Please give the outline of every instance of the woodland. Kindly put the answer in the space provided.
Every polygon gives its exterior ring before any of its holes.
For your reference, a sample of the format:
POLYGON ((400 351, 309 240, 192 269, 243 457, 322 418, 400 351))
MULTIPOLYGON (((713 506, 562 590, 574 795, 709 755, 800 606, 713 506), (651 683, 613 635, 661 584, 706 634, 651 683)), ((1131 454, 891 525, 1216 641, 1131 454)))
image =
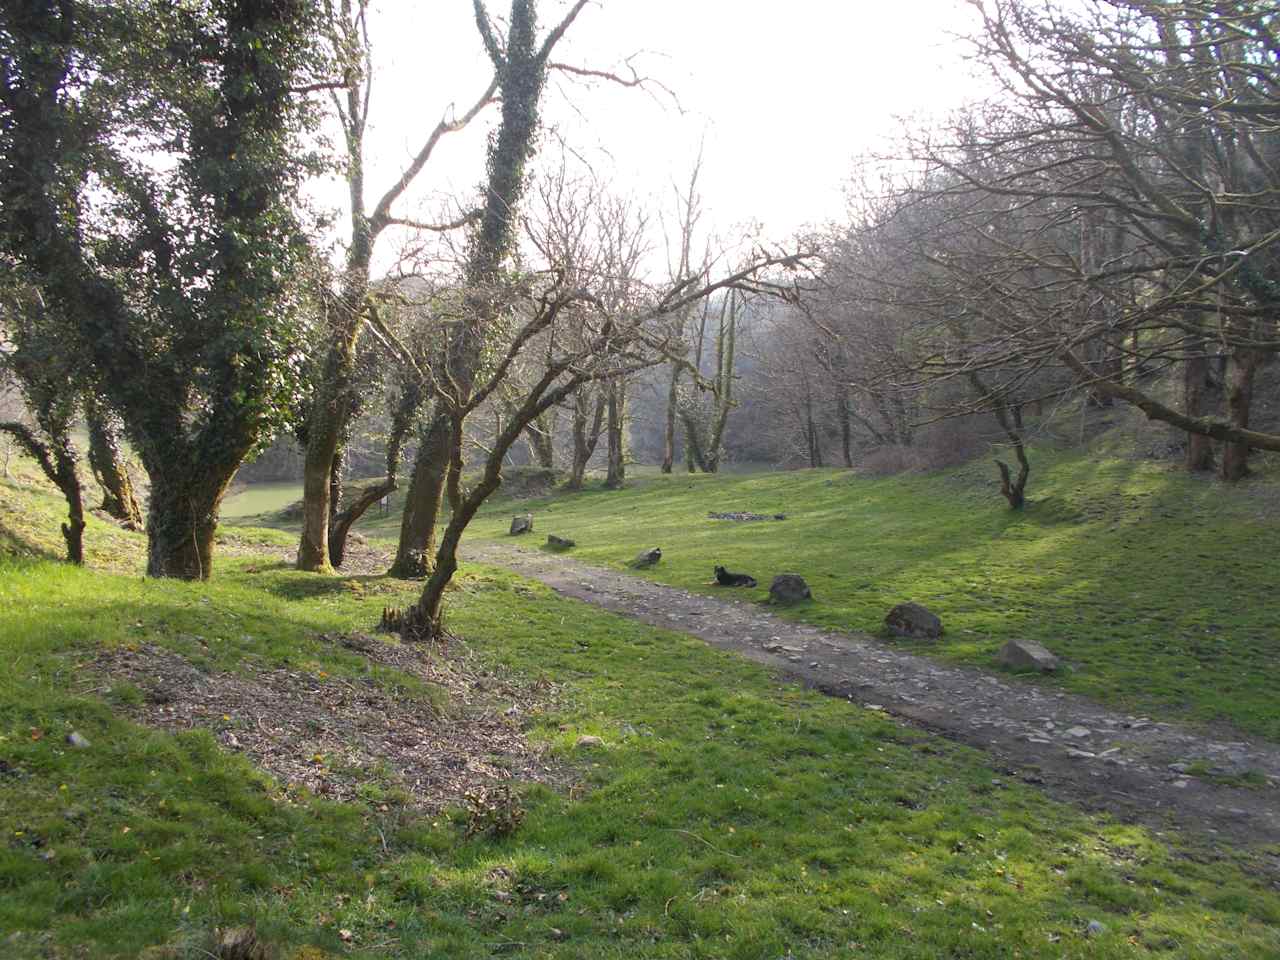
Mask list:
POLYGON ((0 684, 0 940, 6 955, 321 959, 330 956, 1280 956, 1280 750, 1274 670, 1280 622, 1266 545, 1280 521, 1280 12, 1252 0, 970 0, 957 38, 981 92, 945 115, 911 120, 849 161, 844 209, 786 236, 718 222, 701 158, 654 196, 629 191, 544 117, 553 100, 588 90, 681 112, 681 92, 650 59, 584 63, 569 41, 611 3, 462 0, 488 80, 433 119, 402 118, 412 148, 388 169, 369 135, 382 88, 372 0, 0 0, 0 645, 13 665, 0 684), (421 201, 451 142, 484 137, 471 188, 421 201), (884 612, 906 600, 938 625, 897 631, 884 612), (1008 660, 1007 643, 1044 651, 1032 667, 1008 660))

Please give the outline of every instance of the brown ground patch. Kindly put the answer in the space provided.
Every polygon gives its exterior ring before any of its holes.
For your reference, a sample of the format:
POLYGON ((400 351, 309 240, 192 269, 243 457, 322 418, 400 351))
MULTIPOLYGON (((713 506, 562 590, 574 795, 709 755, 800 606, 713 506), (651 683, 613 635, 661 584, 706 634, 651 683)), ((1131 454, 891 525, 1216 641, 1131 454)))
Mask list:
POLYGON ((168 730, 207 728, 228 749, 242 752, 284 784, 300 785, 330 799, 397 802, 432 810, 459 801, 476 787, 513 779, 557 783, 565 778, 540 747, 529 743, 523 731, 532 716, 552 700, 556 691, 547 683, 531 685, 483 669, 459 642, 446 651, 411 647, 377 637, 354 633, 323 636, 381 665, 393 667, 424 682, 440 693, 441 707, 426 697, 396 697, 364 678, 351 679, 276 667, 249 675, 229 672, 204 672, 179 655, 152 645, 101 652, 92 667, 113 680, 128 680, 144 692, 144 702, 130 709, 133 719, 168 730))

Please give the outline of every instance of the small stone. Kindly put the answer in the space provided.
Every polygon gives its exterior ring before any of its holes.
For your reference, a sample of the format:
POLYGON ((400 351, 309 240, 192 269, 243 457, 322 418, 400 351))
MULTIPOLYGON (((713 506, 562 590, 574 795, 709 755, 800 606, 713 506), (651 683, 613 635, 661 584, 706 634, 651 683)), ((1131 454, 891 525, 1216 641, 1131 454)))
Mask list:
POLYGON ((66 736, 66 742, 75 749, 88 749, 91 745, 89 741, 77 731, 73 731, 66 736))
POLYGON ((1097 920, 1090 920, 1086 928, 1086 935, 1090 937, 1099 936, 1106 932, 1106 926, 1097 920))
POLYGON ((1095 757, 1094 753, 1087 751, 1070 748, 1066 751, 1067 755, 1073 759, 1091 759, 1095 757))
POLYGON ((534 525, 532 514, 526 514, 512 518, 509 534, 513 536, 522 534, 532 532, 534 525))
POLYGON ((571 539, 558 536, 553 534, 549 534, 547 540, 547 545, 554 549, 563 550, 570 549, 576 546, 576 542, 571 539))
POLYGON ((577 748, 601 747, 605 744, 601 737, 592 735, 583 735, 578 737, 575 744, 577 748))
POLYGON ((1036 670, 1047 673, 1055 671, 1059 665, 1058 657, 1041 645, 1031 641, 1011 640, 1002 647, 998 655, 998 661, 1001 665, 1014 669, 1036 670))
POLYGON ((812 599, 812 593, 804 578, 797 574, 789 573, 783 573, 775 576, 770 586, 769 591, 771 601, 779 603, 792 603, 812 599))
POLYGON ((913 603, 904 603, 896 606, 887 614, 884 622, 887 629, 896 636, 915 639, 936 639, 941 637, 944 631, 941 619, 921 605, 913 603))
POLYGON ((1092 733, 1089 729, 1082 726, 1074 726, 1065 731, 1065 736, 1075 739, 1081 739, 1089 737, 1092 733))

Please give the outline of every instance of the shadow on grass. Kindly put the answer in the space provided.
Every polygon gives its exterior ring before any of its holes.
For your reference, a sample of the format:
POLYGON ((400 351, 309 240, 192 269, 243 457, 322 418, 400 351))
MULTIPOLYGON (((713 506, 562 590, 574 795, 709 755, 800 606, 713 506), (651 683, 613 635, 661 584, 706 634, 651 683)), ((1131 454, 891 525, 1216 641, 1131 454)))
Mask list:
MULTIPOLYGON (((389 581, 398 585, 404 581, 394 581, 384 574, 373 575, 327 576, 312 574, 299 574, 298 576, 274 577, 264 585, 267 591, 286 600, 295 601, 330 596, 356 596, 385 592, 377 588, 386 586, 389 581)), ((266 569, 281 571, 290 570, 288 563, 266 569)))

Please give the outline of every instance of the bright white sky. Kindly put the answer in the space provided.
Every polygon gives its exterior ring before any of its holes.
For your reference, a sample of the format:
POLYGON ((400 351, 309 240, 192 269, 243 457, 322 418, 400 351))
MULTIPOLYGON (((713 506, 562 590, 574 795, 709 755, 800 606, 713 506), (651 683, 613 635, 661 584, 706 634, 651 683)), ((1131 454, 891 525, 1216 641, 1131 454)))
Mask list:
MULTIPOLYGON (((711 220, 721 228, 758 220, 772 237, 783 239, 798 227, 839 218, 843 212, 842 188, 855 155, 895 128, 895 117, 948 110, 973 88, 955 32, 966 26, 965 4, 956 0, 600 0, 585 9, 555 54, 555 60, 609 70, 633 53, 640 72, 658 78, 679 97, 679 108, 656 88, 653 95, 604 83, 587 86, 562 76, 551 83, 543 114, 554 134, 544 138, 542 157, 558 157, 560 139, 623 192, 639 195, 652 207, 669 203, 673 179, 685 183, 700 142, 705 140, 701 187, 711 220)), ((452 102, 464 111, 485 88, 490 71, 473 24, 471 0, 373 0, 371 26, 375 65, 371 128, 366 141, 370 207, 452 102)), ((483 176, 484 138, 496 119, 493 109, 471 128, 441 146, 410 197, 396 207, 399 215, 426 214, 440 199, 472 192, 483 176)), ((566 0, 542 0, 543 30, 567 10, 566 0)), ((490 0, 491 15, 504 14, 506 0, 490 0)), ((336 205, 345 191, 324 192, 336 205)))

